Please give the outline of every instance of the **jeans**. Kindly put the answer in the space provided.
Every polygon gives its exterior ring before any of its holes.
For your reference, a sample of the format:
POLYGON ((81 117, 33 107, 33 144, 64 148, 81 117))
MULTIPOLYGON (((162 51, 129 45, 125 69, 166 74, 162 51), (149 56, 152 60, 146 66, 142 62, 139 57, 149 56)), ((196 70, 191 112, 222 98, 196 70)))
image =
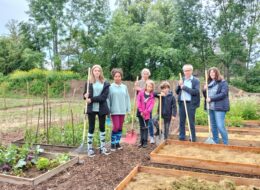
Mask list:
POLYGON ((210 115, 211 129, 213 135, 213 139, 215 143, 219 143, 219 133, 221 134, 222 140, 225 145, 229 144, 228 143, 228 135, 227 131, 225 127, 225 117, 226 113, 225 111, 221 111, 209 110, 210 115))
MULTIPOLYGON (((179 140, 185 140, 186 136, 185 124, 186 122, 186 114, 184 104, 182 101, 179 104, 179 115, 180 119, 179 128, 179 140)), ((188 115, 189 117, 189 121, 191 130, 191 134, 192 138, 191 137, 192 142, 195 142, 196 140, 195 121, 195 116, 196 108, 193 108, 190 102, 186 102, 188 115)))
POLYGON ((152 114, 151 112, 150 118, 148 122, 148 128, 150 137, 154 137, 153 123, 152 118, 152 114))

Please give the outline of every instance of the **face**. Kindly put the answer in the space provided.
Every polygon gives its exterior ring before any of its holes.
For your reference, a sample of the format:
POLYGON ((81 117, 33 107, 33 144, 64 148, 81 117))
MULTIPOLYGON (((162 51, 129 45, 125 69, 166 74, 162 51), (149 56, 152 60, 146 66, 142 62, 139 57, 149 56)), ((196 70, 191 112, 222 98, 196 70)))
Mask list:
POLYGON ((216 74, 214 70, 211 70, 210 73, 210 78, 214 80, 216 78, 216 74))
POLYGON ((161 89, 161 90, 164 94, 168 94, 169 90, 169 88, 163 88, 165 89, 161 89))
POLYGON ((192 74, 192 69, 190 68, 184 68, 183 72, 184 71, 185 78, 190 78, 192 74))
POLYGON ((146 91, 150 92, 153 91, 153 85, 151 84, 147 84, 146 91))
POLYGON ((143 80, 148 80, 149 78, 149 73, 147 72, 143 72, 142 75, 143 80))
POLYGON ((99 78, 101 74, 101 70, 98 68, 94 68, 93 73, 93 74, 95 78, 99 78))
POLYGON ((122 78, 120 73, 116 73, 113 78, 115 83, 119 84, 120 83, 121 83, 122 78))

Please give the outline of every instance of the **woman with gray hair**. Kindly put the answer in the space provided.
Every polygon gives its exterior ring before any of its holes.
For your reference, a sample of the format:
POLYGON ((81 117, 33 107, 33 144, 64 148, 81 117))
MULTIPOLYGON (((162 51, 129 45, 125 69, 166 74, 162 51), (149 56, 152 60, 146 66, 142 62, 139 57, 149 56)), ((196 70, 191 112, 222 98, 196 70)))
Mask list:
MULTIPOLYGON (((141 74, 141 78, 142 76, 141 80, 135 82, 135 89, 137 92, 137 93, 145 89, 146 83, 148 81, 151 74, 150 70, 148 68, 144 68, 143 70, 142 68, 141 74)), ((148 124, 148 126, 150 137, 150 143, 153 144, 155 143, 154 136, 153 125, 151 117, 152 119, 152 111, 150 117, 148 124)))

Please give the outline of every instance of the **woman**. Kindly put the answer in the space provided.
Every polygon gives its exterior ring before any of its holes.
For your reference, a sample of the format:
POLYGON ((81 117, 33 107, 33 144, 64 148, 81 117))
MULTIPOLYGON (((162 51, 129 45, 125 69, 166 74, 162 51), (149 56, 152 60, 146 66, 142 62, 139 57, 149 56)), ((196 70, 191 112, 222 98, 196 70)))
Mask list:
MULTIPOLYGON (((137 81, 135 84, 135 89, 137 92, 141 92, 140 91, 145 89, 146 83, 148 81, 151 74, 149 69, 145 68, 143 70, 142 68, 141 74, 141 78, 142 76, 141 80, 137 81)), ((152 114, 151 112, 150 118, 148 123, 148 127, 150 136, 150 143, 153 144, 155 143, 154 136, 153 126, 152 119, 152 114)))
POLYGON ((210 116, 211 128, 213 136, 213 139, 215 143, 219 143, 219 133, 221 134, 222 140, 225 145, 228 145, 228 135, 227 131, 225 127, 225 117, 227 110, 228 112, 230 108, 229 97, 229 90, 227 82, 226 82, 220 74, 220 71, 215 67, 213 67, 209 69, 208 74, 208 87, 206 84, 204 85, 203 94, 205 98, 205 109, 206 107, 206 102, 210 103, 209 104, 209 112, 210 116), (206 96, 206 91, 208 88, 208 99, 206 96))
POLYGON ((87 140, 88 144, 88 155, 89 157, 93 157, 95 156, 95 152, 93 148, 93 139, 95 127, 95 123, 96 115, 98 115, 99 122, 100 136, 100 153, 105 155, 109 155, 110 153, 105 147, 105 123, 106 117, 109 113, 109 109, 107 103, 107 99, 109 91, 109 86, 110 86, 109 82, 105 81, 102 69, 100 65, 94 65, 91 70, 90 82, 89 87, 89 94, 86 94, 87 90, 87 84, 85 85, 84 98, 85 99, 87 99, 88 106, 87 115, 88 113, 89 127, 87 140))
POLYGON ((127 87, 126 85, 122 84, 123 73, 122 69, 114 68, 111 72, 114 81, 111 85, 109 89, 109 94, 108 99, 110 110, 111 117, 113 125, 113 127, 111 137, 111 151, 114 151, 122 149, 120 142, 122 134, 122 129, 124 121, 125 115, 131 111, 131 107, 130 98, 127 87))

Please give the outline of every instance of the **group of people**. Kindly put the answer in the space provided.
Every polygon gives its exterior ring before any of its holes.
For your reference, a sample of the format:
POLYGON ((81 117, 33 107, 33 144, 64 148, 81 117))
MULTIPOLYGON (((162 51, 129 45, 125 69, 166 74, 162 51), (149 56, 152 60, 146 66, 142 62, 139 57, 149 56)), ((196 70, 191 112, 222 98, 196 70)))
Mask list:
MULTIPOLYGON (((100 134, 100 154, 108 155, 113 151, 122 149, 120 142, 122 135, 122 130, 126 114, 131 113, 131 102, 127 86, 122 83, 123 73, 122 69, 118 68, 114 68, 111 72, 113 80, 112 84, 105 80, 102 69, 100 65, 94 65, 91 70, 89 85, 85 84, 84 98, 87 102, 88 107, 87 112, 89 123, 89 127, 87 139, 88 151, 88 156, 92 157, 96 155, 93 146, 93 140, 96 116, 98 114, 100 134), (108 115, 111 117, 112 122, 111 145, 110 152, 105 145, 105 122, 108 115)), ((151 72, 146 68, 141 71, 141 80, 135 82, 135 89, 137 93, 136 103, 137 107, 137 116, 139 121, 140 129, 140 142, 139 147, 146 148, 148 143, 148 133, 151 144, 155 143, 155 135, 160 134, 159 128, 154 134, 154 126, 159 117, 159 112, 164 122, 164 129, 163 131, 164 139, 168 139, 171 122, 176 119, 177 111, 177 105, 176 100, 170 86, 169 82, 165 81, 161 82, 159 87, 159 91, 155 90, 155 82, 149 79, 151 72), (152 112, 154 108, 156 98, 161 98, 158 108, 156 116, 152 118, 152 112)), ((225 116, 227 111, 229 111, 229 91, 227 82, 223 78, 217 68, 213 67, 208 70, 208 85, 205 84, 202 91, 205 98, 205 109, 207 109, 206 104, 208 103, 211 127, 214 142, 219 144, 219 133, 220 133, 224 144, 228 145, 228 134, 225 125, 225 116)), ((179 120, 179 140, 186 141, 186 135, 185 124, 187 119, 189 119, 190 129, 191 135, 189 140, 195 142, 196 140, 195 118, 196 110, 200 105, 200 80, 193 75, 193 66, 187 63, 183 68, 184 77, 179 80, 175 91, 178 96, 179 120)))

